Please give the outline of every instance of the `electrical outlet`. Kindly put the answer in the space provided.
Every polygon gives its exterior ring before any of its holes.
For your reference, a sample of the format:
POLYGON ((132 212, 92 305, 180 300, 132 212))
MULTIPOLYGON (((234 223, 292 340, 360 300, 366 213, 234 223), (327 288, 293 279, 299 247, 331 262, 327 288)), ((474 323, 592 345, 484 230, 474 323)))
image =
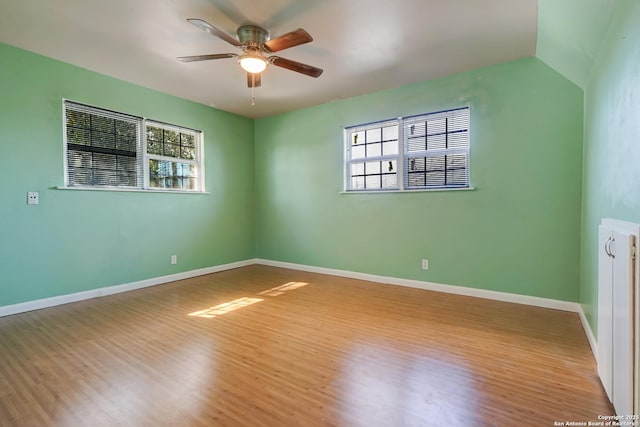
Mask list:
POLYGON ((172 255, 171 258, 171 263, 172 265, 176 265, 177 263, 177 255, 172 255))
POLYGON ((422 269, 424 270, 428 270, 429 268, 429 260, 427 259, 423 259, 421 265, 422 269))
POLYGON ((39 203, 39 193, 37 192, 28 192, 27 195, 27 203, 30 205, 38 205, 39 203))

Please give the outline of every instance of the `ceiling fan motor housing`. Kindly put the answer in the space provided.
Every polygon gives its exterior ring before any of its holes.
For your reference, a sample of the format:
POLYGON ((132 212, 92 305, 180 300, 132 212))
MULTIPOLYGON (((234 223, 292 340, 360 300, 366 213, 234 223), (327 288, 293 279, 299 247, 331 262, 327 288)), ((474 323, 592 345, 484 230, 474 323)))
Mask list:
POLYGON ((242 25, 237 30, 237 34, 239 41, 243 44, 247 44, 251 46, 255 45, 256 46, 262 45, 270 39, 270 36, 268 31, 258 26, 252 25, 242 25))

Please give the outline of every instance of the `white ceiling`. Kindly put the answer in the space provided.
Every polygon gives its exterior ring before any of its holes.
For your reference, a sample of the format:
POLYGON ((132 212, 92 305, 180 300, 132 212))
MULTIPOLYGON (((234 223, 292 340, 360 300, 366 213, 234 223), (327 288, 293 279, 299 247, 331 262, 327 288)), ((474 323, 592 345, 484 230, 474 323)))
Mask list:
POLYGON ((537 0, 184 0, 0 0, 0 41, 127 81, 248 117, 257 118, 410 83, 432 79, 449 74, 534 55, 536 46, 537 0), (278 52, 279 56, 323 68, 325 73, 316 79, 273 66, 269 67, 262 78, 262 87, 256 89, 256 106, 251 106, 251 93, 246 84, 246 77, 234 58, 194 63, 180 63, 175 57, 214 53, 238 53, 236 48, 186 22, 185 18, 201 18, 233 35, 240 24, 253 23, 268 29, 273 37, 301 27, 313 36, 314 42, 278 52))

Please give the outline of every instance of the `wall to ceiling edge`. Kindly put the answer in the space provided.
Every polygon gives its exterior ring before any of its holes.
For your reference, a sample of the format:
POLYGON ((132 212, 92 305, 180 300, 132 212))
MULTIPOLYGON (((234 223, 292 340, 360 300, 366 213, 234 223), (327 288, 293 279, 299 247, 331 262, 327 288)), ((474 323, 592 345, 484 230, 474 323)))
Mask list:
POLYGON ((579 301, 579 273, 583 108, 582 90, 536 58, 529 58, 266 118, 256 120, 256 252, 258 257, 288 262, 571 301, 579 301), (343 194, 343 126, 463 106, 471 106, 471 180, 476 191, 403 193, 399 194, 343 194), (419 260, 430 259, 430 270, 422 271, 419 260))
POLYGON ((538 0, 538 22, 536 48, 536 56, 544 62, 566 77, 584 90, 588 83, 590 73, 608 27, 612 10, 615 0, 538 0))

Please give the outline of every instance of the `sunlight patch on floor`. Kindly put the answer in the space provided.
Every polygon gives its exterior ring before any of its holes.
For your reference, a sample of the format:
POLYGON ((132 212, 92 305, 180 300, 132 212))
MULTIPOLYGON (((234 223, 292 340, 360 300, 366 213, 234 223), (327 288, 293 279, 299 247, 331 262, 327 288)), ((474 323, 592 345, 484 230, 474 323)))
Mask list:
MULTIPOLYGON (((220 304, 210 308, 187 314, 192 317, 213 318, 244 307, 254 304, 264 300, 261 298, 242 297, 232 301, 220 304)), ((273 297, 284 294, 285 292, 297 289, 308 285, 310 283, 302 282, 289 282, 284 284, 258 293, 258 295, 264 295, 273 297)))
POLYGON ((257 293, 259 294, 257 295, 277 296, 282 294, 288 291, 297 289, 305 286, 309 283, 301 282, 290 282, 285 284, 257 293))
POLYGON ((244 297, 229 302, 223 303, 207 309, 198 311, 188 314, 189 316, 198 317, 209 318, 213 318, 250 305, 254 304, 264 300, 260 298, 254 298, 244 297))

